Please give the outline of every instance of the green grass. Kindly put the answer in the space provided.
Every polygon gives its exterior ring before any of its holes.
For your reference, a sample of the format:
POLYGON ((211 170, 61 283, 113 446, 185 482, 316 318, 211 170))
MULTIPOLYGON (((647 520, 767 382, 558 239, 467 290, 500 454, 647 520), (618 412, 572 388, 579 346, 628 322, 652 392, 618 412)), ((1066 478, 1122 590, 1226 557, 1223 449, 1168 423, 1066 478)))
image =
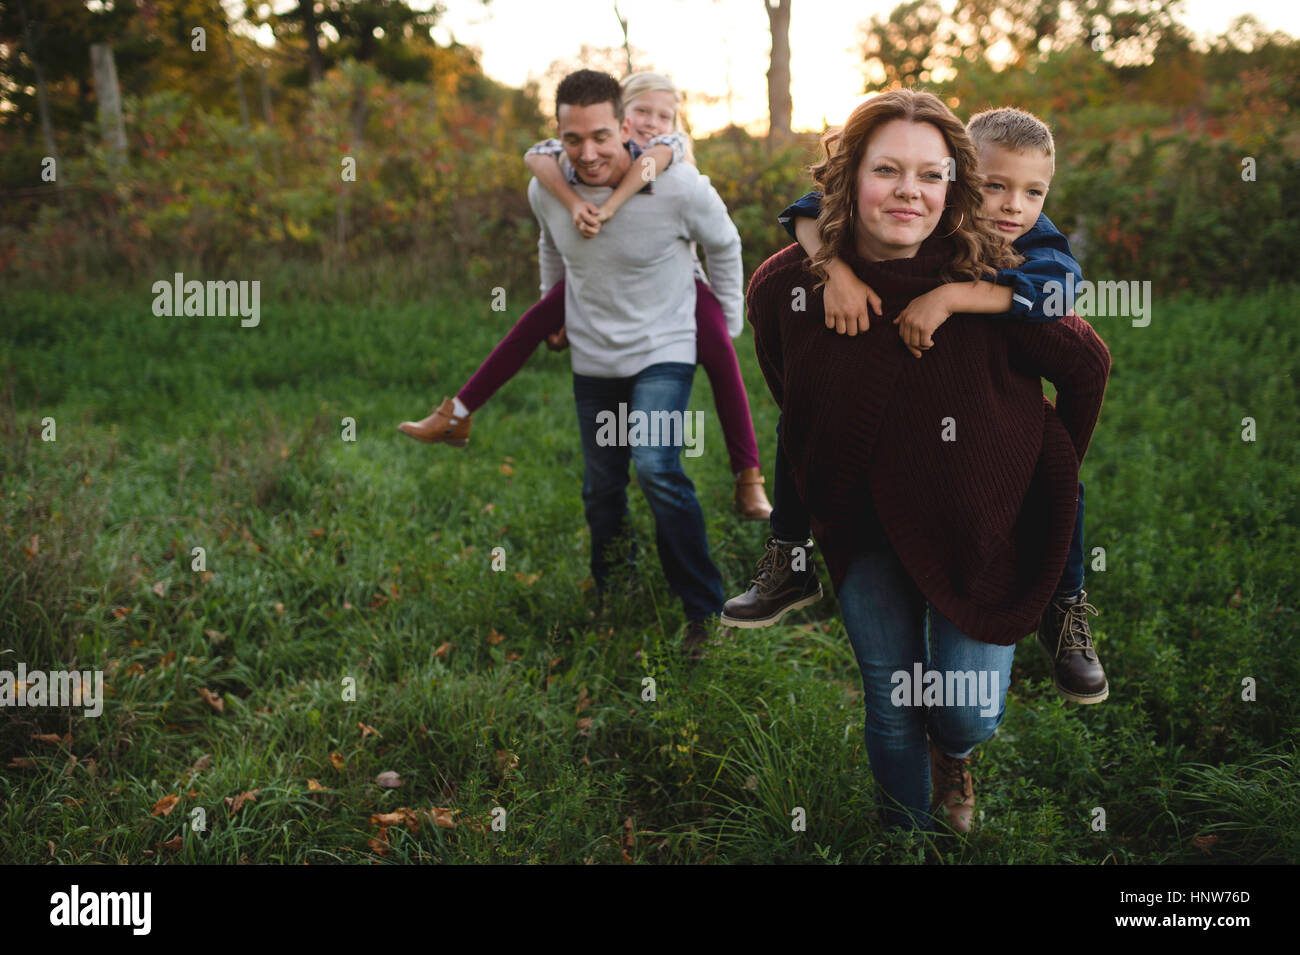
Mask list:
MULTIPOLYGON (((1088 572, 1096 638, 1113 687, 1108 702, 1085 708, 1060 700, 1033 640, 1021 642, 1001 732, 978 749, 974 772, 981 823, 968 840, 884 834, 872 817, 877 794, 862 744, 861 683, 832 596, 775 629, 742 632, 694 667, 679 656, 681 614, 649 552, 632 595, 604 619, 591 616, 579 449, 567 356, 543 352, 477 416, 467 451, 415 444, 393 427, 454 392, 527 303, 517 295, 503 314, 479 297, 397 295, 397 281, 284 271, 263 286, 261 327, 242 330, 237 319, 154 318, 147 280, 127 288, 9 289, 0 303, 0 363, 11 371, 1 417, 0 668, 104 668, 109 695, 101 718, 58 709, 6 709, 0 717, 0 846, 14 862, 623 862, 1147 863, 1300 861, 1296 569, 1300 564, 1300 417, 1295 408, 1300 288, 1286 287, 1235 299, 1159 301, 1149 328, 1098 318, 1115 367, 1086 468, 1088 548, 1105 547, 1106 572, 1088 572), (387 855, 375 855, 373 815, 403 807, 456 809, 458 827, 387 828, 387 855), (205 547, 208 578, 191 569, 192 547, 205 547), (168 817, 150 812, 166 795, 182 797, 168 817), (43 417, 56 419, 57 441, 39 440, 43 417), (340 440, 343 417, 356 418, 356 442, 340 440), (232 817, 224 799, 258 790, 232 817), (200 687, 221 694, 221 714, 200 699, 200 687), (806 809, 807 831, 791 831, 793 807, 806 809), (1240 440, 1245 416, 1256 419, 1257 441, 1240 440), (400 789, 375 784, 382 771, 400 773, 400 789), (490 829, 494 806, 507 810, 505 831, 490 829), (188 827, 195 808, 206 811, 206 832, 188 827), (505 572, 490 569, 496 546, 506 549, 505 572), (58 745, 33 739, 33 733, 71 734, 58 745), (655 679, 656 700, 642 700, 644 678, 655 679), (1091 829, 1095 807, 1105 811, 1105 831, 1091 829), (1241 700, 1249 676, 1258 698, 1241 700)), ((705 454, 685 461, 706 513, 714 555, 733 594, 744 587, 766 530, 730 513, 731 481, 706 377, 698 374, 691 407, 706 410, 705 454)), ((737 344, 769 475, 776 411, 757 371, 748 329, 737 344)), ((631 493, 634 522, 648 551, 654 535, 643 498, 631 493)))

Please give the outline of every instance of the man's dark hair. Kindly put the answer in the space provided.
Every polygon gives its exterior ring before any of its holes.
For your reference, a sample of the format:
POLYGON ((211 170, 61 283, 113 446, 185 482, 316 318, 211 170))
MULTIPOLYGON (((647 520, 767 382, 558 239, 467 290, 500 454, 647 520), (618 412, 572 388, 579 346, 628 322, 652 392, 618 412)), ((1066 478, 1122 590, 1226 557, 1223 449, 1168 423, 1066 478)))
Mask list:
POLYGON ((558 112, 561 105, 585 107, 607 102, 612 105, 616 121, 622 123, 624 111, 620 84, 610 75, 602 72, 583 69, 569 74, 563 78, 556 90, 556 118, 558 124, 558 112))

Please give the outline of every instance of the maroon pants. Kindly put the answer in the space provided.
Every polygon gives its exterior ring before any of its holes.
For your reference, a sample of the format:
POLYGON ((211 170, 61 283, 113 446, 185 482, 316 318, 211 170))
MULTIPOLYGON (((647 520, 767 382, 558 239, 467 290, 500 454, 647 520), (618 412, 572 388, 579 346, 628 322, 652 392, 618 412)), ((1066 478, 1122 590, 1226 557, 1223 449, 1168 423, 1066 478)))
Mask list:
MULTIPOLYGON (((748 401, 736 354, 727 330, 725 314, 709 287, 696 279, 697 362, 703 366, 709 378, 733 473, 759 466, 757 447, 748 401)), ((526 311, 459 392, 457 396, 471 413, 478 410, 502 385, 516 374, 547 335, 558 332, 564 323, 564 283, 563 279, 526 311)))

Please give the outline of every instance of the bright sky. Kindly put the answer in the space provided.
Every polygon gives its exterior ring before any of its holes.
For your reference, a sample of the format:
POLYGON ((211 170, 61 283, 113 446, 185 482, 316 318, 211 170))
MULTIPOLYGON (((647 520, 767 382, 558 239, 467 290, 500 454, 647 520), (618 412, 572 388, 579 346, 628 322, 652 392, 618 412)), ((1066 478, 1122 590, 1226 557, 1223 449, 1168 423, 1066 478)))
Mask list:
MULTIPOLYGON (((619 10, 628 21, 631 46, 647 53, 654 68, 669 75, 688 94, 686 109, 697 137, 726 125, 730 119, 756 133, 767 129, 766 77, 770 48, 768 21, 759 0, 619 0, 619 10), (710 106, 691 93, 705 93, 723 99, 710 106), (724 99, 731 88, 731 110, 724 99)), ((540 78, 554 59, 576 57, 580 46, 619 47, 623 43, 612 0, 492 0, 485 6, 476 0, 444 0, 449 9, 433 36, 443 44, 451 38, 480 50, 484 71, 502 83, 519 87, 530 78, 540 78)), ((842 120, 863 97, 862 58, 856 47, 857 25, 876 13, 889 13, 897 0, 793 0, 790 31, 793 117, 795 129, 823 129, 823 117, 833 124, 842 120)), ((1269 28, 1300 36, 1300 4, 1292 0, 1186 0, 1182 21, 1196 33, 1219 34, 1240 13, 1251 13, 1269 28)), ((412 0, 412 6, 426 6, 422 0, 412 0)))

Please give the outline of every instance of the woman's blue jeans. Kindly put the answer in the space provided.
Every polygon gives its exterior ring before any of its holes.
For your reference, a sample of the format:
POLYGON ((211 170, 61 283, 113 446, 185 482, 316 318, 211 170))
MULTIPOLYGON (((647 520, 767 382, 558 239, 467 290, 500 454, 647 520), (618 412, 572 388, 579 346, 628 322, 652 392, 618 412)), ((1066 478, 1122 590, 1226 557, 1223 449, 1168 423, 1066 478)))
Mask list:
POLYGON ((1002 719, 1015 647, 987 644, 969 637, 925 600, 891 549, 862 551, 853 556, 838 594, 844 621, 864 681, 865 743, 872 770, 884 796, 883 819, 886 825, 933 830, 936 824, 930 814, 931 779, 927 733, 941 751, 958 759, 992 736, 1002 719), (950 691, 941 705, 925 706, 902 691, 916 687, 914 664, 939 672, 950 691))

